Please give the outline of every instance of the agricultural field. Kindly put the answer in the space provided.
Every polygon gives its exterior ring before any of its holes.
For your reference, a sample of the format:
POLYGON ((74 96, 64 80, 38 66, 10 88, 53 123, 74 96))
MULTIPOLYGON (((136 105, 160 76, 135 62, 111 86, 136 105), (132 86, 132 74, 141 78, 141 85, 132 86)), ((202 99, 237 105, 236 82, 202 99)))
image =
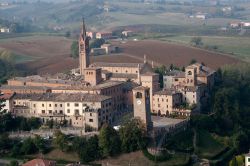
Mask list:
POLYGON ((143 58, 144 54, 147 55, 148 61, 154 61, 157 65, 161 64, 168 65, 172 64, 176 65, 180 67, 188 65, 191 61, 193 59, 197 60, 198 62, 202 62, 206 64, 208 66, 215 69, 222 66, 226 64, 232 64, 240 62, 238 59, 225 55, 204 50, 177 44, 166 42, 151 40, 144 40, 142 41, 130 41, 126 43, 122 44, 118 44, 118 46, 122 48, 124 53, 132 55, 134 55, 137 57, 143 58))
MULTIPOLYGON (((189 64, 192 59, 196 59, 198 62, 202 62, 215 69, 226 64, 238 63, 239 60, 228 56, 203 50, 175 44, 167 42, 148 40, 144 40, 142 41, 129 41, 125 43, 114 42, 114 44, 121 48, 123 51, 119 54, 108 55, 91 57, 91 63, 96 62, 112 62, 116 63, 127 62, 136 63, 143 62, 143 57, 146 53, 149 64, 153 60, 155 65, 168 65, 173 64, 181 67, 189 64)), ((73 40, 57 36, 29 36, 27 37, 20 37, 0 40, 0 48, 10 51, 11 53, 15 55, 15 59, 19 59, 19 63, 17 65, 18 69, 35 72, 41 74, 63 72, 65 72, 73 68, 78 67, 78 59, 74 59, 70 57, 70 47, 73 40)))
MULTIPOLYGON (((212 47, 216 46, 217 48, 215 51, 229 54, 233 57, 235 57, 249 62, 250 60, 250 38, 248 37, 239 37, 231 36, 233 37, 223 36, 199 36, 202 38, 203 46, 206 47, 212 47)), ((174 35, 174 36, 165 37, 160 39, 160 40, 171 41, 182 44, 189 45, 191 40, 194 36, 174 35)))

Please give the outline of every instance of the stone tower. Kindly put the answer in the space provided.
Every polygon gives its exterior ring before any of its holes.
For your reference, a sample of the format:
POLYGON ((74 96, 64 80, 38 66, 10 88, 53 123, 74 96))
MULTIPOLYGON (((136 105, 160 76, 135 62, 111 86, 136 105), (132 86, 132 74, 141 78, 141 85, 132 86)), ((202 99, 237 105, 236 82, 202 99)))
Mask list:
POLYGON ((192 66, 189 66, 185 68, 185 74, 186 86, 195 86, 197 83, 197 72, 196 67, 192 66))
POLYGON ((151 120, 150 107, 150 89, 146 87, 141 86, 133 89, 133 98, 134 116, 135 118, 139 118, 143 121, 142 122, 146 124, 146 127, 147 131, 151 130, 153 126, 153 124, 151 120))
POLYGON ((83 18, 82 23, 82 27, 80 36, 79 41, 79 58, 80 74, 83 75, 84 75, 84 69, 88 68, 90 63, 89 60, 89 38, 86 34, 86 30, 84 20, 83 18))

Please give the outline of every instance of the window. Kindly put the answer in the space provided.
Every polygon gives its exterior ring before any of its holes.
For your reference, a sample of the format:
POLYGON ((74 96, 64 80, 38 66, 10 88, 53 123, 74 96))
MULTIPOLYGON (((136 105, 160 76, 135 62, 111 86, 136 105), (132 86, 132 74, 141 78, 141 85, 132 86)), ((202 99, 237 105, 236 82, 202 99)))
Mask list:
POLYGON ((62 104, 60 104, 60 107, 62 107, 62 104))
POLYGON ((63 114, 63 112, 64 111, 60 110, 60 114, 63 114))
POLYGON ((42 110, 42 113, 45 114, 45 110, 42 110))
POLYGON ((49 114, 52 114, 52 110, 49 110, 49 114))
POLYGON ((70 113, 70 109, 67 109, 67 113, 70 113))
POLYGON ((33 107, 36 107, 36 104, 33 104, 33 107))
POLYGON ((136 94, 136 98, 142 98, 142 93, 138 92, 136 94))
POLYGON ((79 110, 77 109, 75 109, 75 114, 79 115, 79 110))
POLYGON ((90 113, 90 116, 92 116, 92 113, 90 113))
POLYGON ((55 107, 57 107, 57 104, 55 104, 55 107))
POLYGON ((42 107, 44 107, 44 104, 42 104, 42 107))
POLYGON ((75 103, 75 107, 78 107, 79 105, 79 103, 75 103))
POLYGON ((49 107, 51 107, 51 104, 49 104, 49 107))
POLYGON ((68 108, 70 105, 70 103, 67 103, 68 108))
POLYGON ((192 72, 190 71, 188 71, 188 75, 192 75, 192 72))
POLYGON ((93 122, 93 119, 89 119, 89 122, 93 122))

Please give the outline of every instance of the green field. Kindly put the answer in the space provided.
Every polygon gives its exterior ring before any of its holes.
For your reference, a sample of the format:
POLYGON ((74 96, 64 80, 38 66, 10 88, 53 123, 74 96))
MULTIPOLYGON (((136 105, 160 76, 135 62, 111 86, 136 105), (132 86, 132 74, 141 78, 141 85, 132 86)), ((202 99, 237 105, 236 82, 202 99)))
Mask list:
MULTIPOLYGON (((246 61, 250 61, 250 37, 235 37, 215 36, 199 36, 202 38, 203 44, 204 47, 209 46, 217 46, 217 49, 212 51, 216 51, 229 54, 235 57, 246 61)), ((189 45, 191 40, 194 36, 186 36, 182 35, 180 36, 171 36, 162 38, 159 40, 165 40, 175 42, 182 44, 189 45)))

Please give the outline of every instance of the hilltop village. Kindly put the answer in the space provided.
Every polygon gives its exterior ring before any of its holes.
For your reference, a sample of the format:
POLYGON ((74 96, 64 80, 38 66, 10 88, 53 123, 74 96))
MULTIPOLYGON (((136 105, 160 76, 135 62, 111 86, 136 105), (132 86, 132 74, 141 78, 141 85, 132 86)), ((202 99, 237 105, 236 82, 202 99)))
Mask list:
POLYGON ((146 124, 148 131, 157 125, 151 118, 151 114, 157 115, 163 117, 171 117, 176 116, 184 118, 188 118, 193 113, 197 113, 208 104, 210 93, 215 81, 215 71, 201 64, 197 63, 185 67, 185 72, 174 70, 164 77, 164 89, 160 88, 159 81, 159 74, 154 73, 154 68, 147 60, 145 55, 143 63, 107 63, 101 62, 90 64, 89 58, 90 54, 89 42, 89 38, 86 34, 85 22, 83 20, 79 42, 79 67, 77 76, 73 73, 68 76, 58 74, 56 77, 35 75, 24 77, 16 77, 8 80, 6 85, 0 86, 0 91, 5 95, 1 96, 6 99, 5 111, 6 110, 16 116, 31 117, 39 117, 43 123, 53 119, 53 121, 60 124, 66 122, 68 126, 79 127, 85 128, 89 127, 96 131, 100 129, 102 125, 106 123, 112 125, 117 124, 121 118, 129 112, 133 112, 134 117, 140 118, 146 124))

